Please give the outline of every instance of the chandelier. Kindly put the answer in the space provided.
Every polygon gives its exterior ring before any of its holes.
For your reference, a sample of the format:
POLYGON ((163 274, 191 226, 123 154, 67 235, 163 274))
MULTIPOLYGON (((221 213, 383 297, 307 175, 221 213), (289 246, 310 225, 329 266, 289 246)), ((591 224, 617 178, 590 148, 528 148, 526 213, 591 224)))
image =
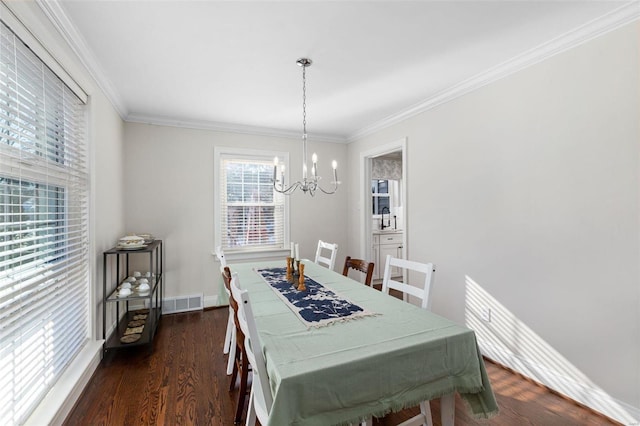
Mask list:
POLYGON ((311 60, 307 58, 301 58, 297 60, 297 64, 302 67, 302 76, 303 84, 302 97, 303 101, 302 105, 303 117, 302 154, 303 161, 302 168, 302 180, 287 185, 285 181, 285 164, 279 164, 278 156, 274 158, 273 184, 274 190, 280 193, 288 195, 292 193, 297 189, 314 196, 316 191, 319 190, 326 194, 332 194, 336 192, 339 183, 337 179, 337 161, 332 161, 333 177, 332 188, 327 190, 321 187, 319 183, 322 177, 318 176, 317 163, 318 159, 316 153, 313 153, 311 161, 311 176, 308 176, 307 153, 306 109, 306 68, 312 64, 311 60))

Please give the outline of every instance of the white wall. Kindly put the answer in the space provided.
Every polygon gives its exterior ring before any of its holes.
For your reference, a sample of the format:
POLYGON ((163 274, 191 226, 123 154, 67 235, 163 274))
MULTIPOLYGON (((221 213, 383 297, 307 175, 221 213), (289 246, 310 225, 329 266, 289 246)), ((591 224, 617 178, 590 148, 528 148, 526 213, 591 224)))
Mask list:
MULTIPOLYGON (((165 293, 168 298, 203 293, 206 301, 215 300, 219 291, 219 266, 212 255, 214 248, 214 197, 219 193, 214 185, 214 147, 218 146, 290 152, 290 178, 298 180, 301 173, 301 139, 295 139, 217 132, 213 131, 133 123, 126 123, 125 128, 125 215, 128 232, 149 232, 164 240, 166 257, 165 270, 166 284, 165 293)), ((290 196, 291 239, 299 243, 302 257, 313 258, 318 239, 339 243, 338 257, 346 256, 347 236, 346 211, 346 188, 340 188, 335 195, 316 194, 314 198, 298 192, 290 196)), ((329 176, 331 159, 337 159, 340 172, 346 163, 346 144, 314 143, 309 140, 309 153, 317 152, 321 162, 319 174, 329 176)))
POLYGON ((349 247, 353 252, 359 249, 359 154, 373 147, 407 137, 408 258, 434 262, 437 268, 433 299, 433 311, 475 328, 483 350, 489 355, 566 394, 628 424, 638 421, 640 399, 639 230, 639 126, 640 110, 639 23, 634 23, 546 60, 531 67, 349 145, 349 247), (487 306, 492 310, 492 322, 479 321, 480 311, 487 306))

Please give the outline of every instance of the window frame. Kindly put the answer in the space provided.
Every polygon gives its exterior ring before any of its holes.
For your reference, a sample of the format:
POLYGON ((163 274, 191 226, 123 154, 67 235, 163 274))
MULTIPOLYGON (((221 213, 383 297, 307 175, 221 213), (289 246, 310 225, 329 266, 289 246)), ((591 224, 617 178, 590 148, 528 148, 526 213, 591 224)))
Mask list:
MULTIPOLYGON (((214 176, 213 180, 214 186, 213 190, 214 206, 213 221, 214 219, 214 247, 222 246, 223 241, 222 236, 222 222, 223 218, 222 211, 221 190, 222 192, 221 170, 223 158, 235 157, 239 159, 253 159, 272 162, 275 156, 289 165, 289 152, 279 151, 248 149, 220 146, 214 148, 214 176)), ((256 247, 237 249, 225 249, 225 258, 228 260, 248 260, 260 258, 273 258, 285 256, 290 250, 290 213, 289 215, 290 206, 289 197, 285 195, 284 200, 283 223, 283 239, 282 247, 256 248, 256 247)), ((285 179, 288 180, 289 169, 285 169, 285 179)))
MULTIPOLYGON (((69 85, 68 76, 40 54, 39 44, 25 41, 23 27, 9 14, 2 15, 2 24, 13 34, 14 52, 22 56, 5 62, 7 69, 3 89, 8 94, 14 91, 33 105, 32 110, 16 114, 12 105, 13 94, 4 96, 8 100, 3 106, 3 137, 16 143, 0 143, 0 175, 6 180, 7 189, 18 189, 20 202, 12 208, 24 209, 22 189, 32 185, 39 190, 56 191, 55 202, 42 204, 40 194, 30 197, 39 202, 38 207, 54 210, 53 219, 47 220, 55 230, 53 244, 40 242, 32 248, 22 249, 26 261, 16 268, 12 262, 2 271, 3 291, 9 291, 4 308, 13 324, 29 324, 30 329, 13 331, 14 325, 4 330, 8 339, 2 356, 15 359, 25 372, 24 363, 37 368, 29 371, 28 384, 17 367, 8 367, 12 373, 6 379, 29 387, 28 395, 23 398, 14 398, 9 405, 11 411, 3 413, 13 421, 44 423, 43 418, 50 418, 59 407, 70 378, 77 375, 76 368, 79 363, 86 364, 87 355, 96 348, 94 328, 95 318, 93 304, 94 292, 90 282, 94 272, 90 258, 91 248, 91 148, 88 142, 88 118, 87 95, 76 85, 69 85), (26 307, 20 316, 13 316, 16 300, 22 300, 21 305, 26 307), (25 356, 19 351, 26 346, 33 356, 25 356), (18 62, 24 68, 16 68, 18 62)), ((27 234, 37 219, 25 219, 27 234)), ((10 39, 3 30, 4 47, 10 46, 10 39)), ((0 10, 7 11, 2 4, 0 10)))
POLYGON ((381 210, 379 206, 380 199, 385 198, 387 199, 388 207, 391 211, 392 203, 392 186, 390 183, 391 181, 387 179, 372 179, 371 185, 372 187, 371 198, 372 196, 372 215, 375 219, 381 217, 381 213, 376 213, 377 210, 381 210), (380 184, 382 182, 386 182, 387 192, 379 192, 380 184))

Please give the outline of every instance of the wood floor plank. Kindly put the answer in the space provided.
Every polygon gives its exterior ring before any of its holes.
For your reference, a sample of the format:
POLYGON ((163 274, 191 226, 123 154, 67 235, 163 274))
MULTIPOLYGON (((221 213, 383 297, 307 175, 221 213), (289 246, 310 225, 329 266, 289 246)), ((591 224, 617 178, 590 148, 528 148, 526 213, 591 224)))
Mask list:
MULTIPOLYGON (((88 425, 118 426, 123 425, 197 425, 232 426, 237 392, 228 392, 229 379, 226 375, 226 357, 222 353, 228 310, 226 307, 198 312, 169 315, 163 317, 151 350, 146 347, 133 347, 107 353, 64 423, 69 426, 88 425)), ((501 412, 490 420, 480 421, 471 417, 460 397, 456 397, 456 425, 531 426, 597 426, 618 424, 554 393, 492 362, 486 362, 487 370, 501 412)), ((373 419, 376 426, 396 425, 418 413, 417 407, 388 415, 383 419, 373 419)), ((438 401, 431 401, 434 426, 440 426, 440 407, 438 401)))

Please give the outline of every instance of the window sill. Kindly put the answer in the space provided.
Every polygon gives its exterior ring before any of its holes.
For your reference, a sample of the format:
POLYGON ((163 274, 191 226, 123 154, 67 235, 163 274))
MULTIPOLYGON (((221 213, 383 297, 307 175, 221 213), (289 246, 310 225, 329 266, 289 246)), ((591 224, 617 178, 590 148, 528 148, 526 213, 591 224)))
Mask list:
MULTIPOLYGON (((225 252, 224 256, 228 263, 237 262, 260 260, 284 259, 291 254, 289 249, 271 249, 267 250, 234 252, 225 252)), ((214 261, 218 262, 218 260, 215 251, 210 252, 214 258, 214 261)))

